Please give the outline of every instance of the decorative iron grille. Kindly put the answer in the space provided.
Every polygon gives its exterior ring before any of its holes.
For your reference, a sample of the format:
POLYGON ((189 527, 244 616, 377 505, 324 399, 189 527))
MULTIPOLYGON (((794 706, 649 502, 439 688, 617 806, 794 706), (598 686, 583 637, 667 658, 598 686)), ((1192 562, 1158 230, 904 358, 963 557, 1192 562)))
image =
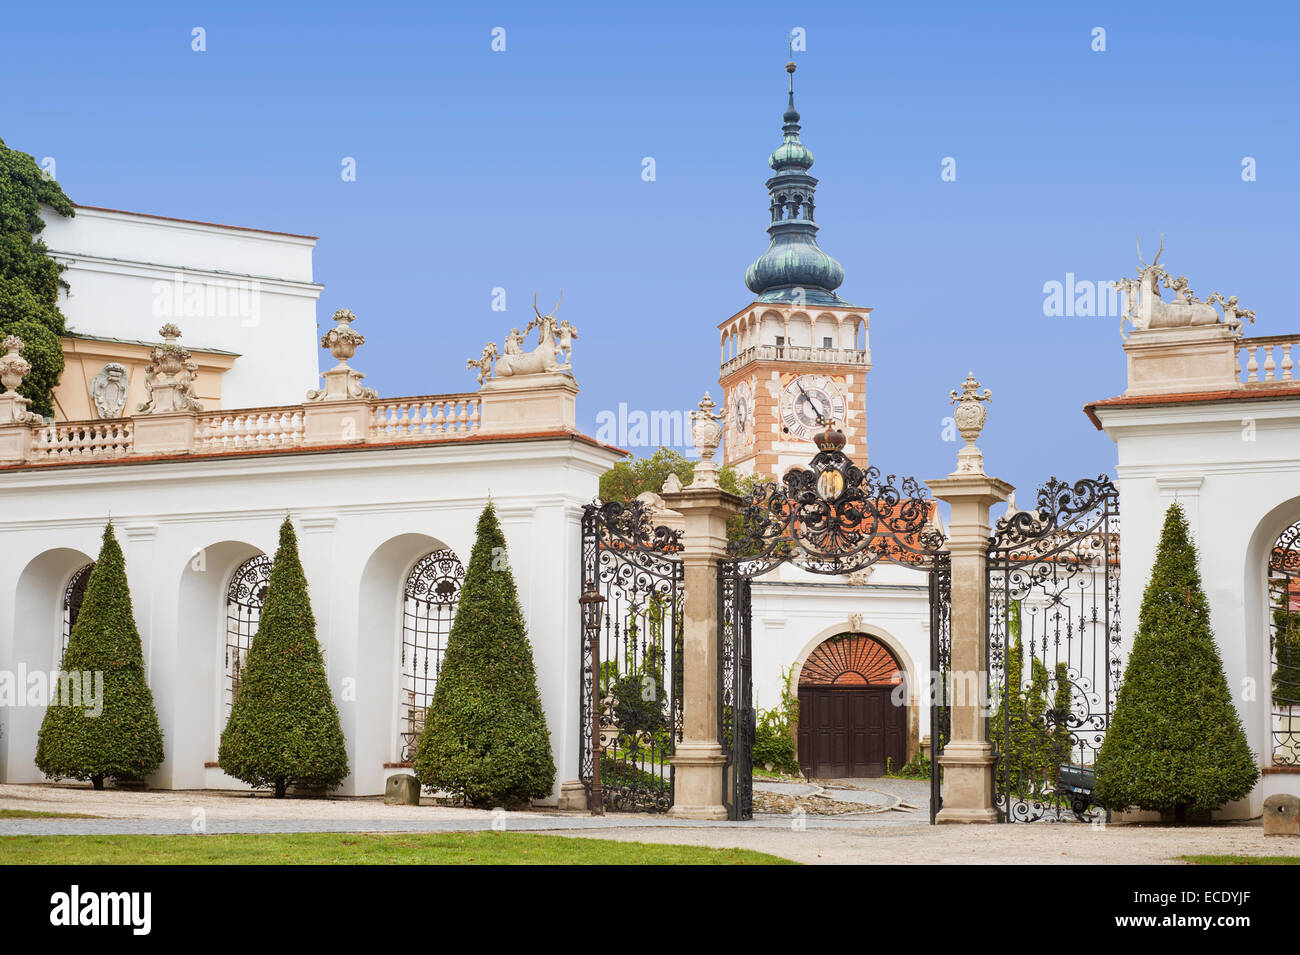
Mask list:
POLYGON ((942 769, 938 758, 951 734, 951 717, 950 702, 947 693, 951 668, 951 564, 949 554, 936 554, 929 580, 931 684, 929 689, 931 705, 930 734, 930 767, 931 781, 930 821, 933 825, 937 814, 942 807, 942 769))
POLYGON ((1269 571, 1270 693, 1270 721, 1271 763, 1276 766, 1300 767, 1300 521, 1287 528, 1278 538, 1270 552, 1269 571))
POLYGON ((683 733, 681 605, 685 570, 678 555, 682 548, 679 531, 652 524, 652 514, 642 501, 590 503, 584 510, 582 529, 582 583, 593 581, 604 598, 599 635, 600 665, 598 683, 594 684, 592 645, 585 631, 581 638, 580 775, 590 800, 595 760, 598 754, 605 807, 610 810, 664 812, 672 807, 674 778, 670 760, 683 733), (600 715, 598 738, 593 740, 593 706, 600 715))
POLYGON ((437 681, 444 652, 454 619, 465 574, 464 566, 452 549, 443 549, 431 553, 420 559, 407 577, 404 594, 401 663, 401 707, 399 715, 398 742, 401 762, 413 761, 437 681))
POLYGON ((227 592, 226 609, 227 613, 223 697, 224 715, 228 717, 240 684, 247 659, 258 625, 272 566, 272 557, 261 554, 242 563, 233 574, 227 592))
POLYGON ((67 648, 71 633, 79 615, 94 564, 93 562, 80 567, 71 577, 65 589, 63 601, 63 619, 60 661, 67 648))
POLYGON ((1035 511, 1011 511, 998 522, 990 541, 987 596, 989 679, 988 735, 995 749, 994 800, 1001 822, 1090 820, 1110 813, 1093 801, 1091 790, 1076 783, 1089 779, 1109 722, 1120 680, 1118 491, 1105 475, 1069 484, 1053 478, 1039 488, 1035 511), (1062 784, 1062 767, 1069 767, 1070 786, 1062 784))

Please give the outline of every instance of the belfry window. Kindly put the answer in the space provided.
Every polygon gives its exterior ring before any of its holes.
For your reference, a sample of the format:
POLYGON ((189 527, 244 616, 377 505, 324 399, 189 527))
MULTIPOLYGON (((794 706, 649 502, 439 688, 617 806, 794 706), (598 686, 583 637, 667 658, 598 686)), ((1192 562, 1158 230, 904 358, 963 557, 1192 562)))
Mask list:
POLYGON ((226 608, 227 615, 225 648, 223 698, 223 714, 228 717, 246 665, 249 651, 259 623, 273 559, 265 554, 243 562, 233 574, 227 591, 226 608))
POLYGON ((454 618, 465 573, 463 565, 451 549, 443 549, 429 554, 419 560, 407 578, 404 591, 398 741, 401 762, 412 762, 425 722, 425 716, 433 697, 446 645, 454 618))
POLYGON ((60 662, 67 648, 71 633, 79 615, 94 564, 88 563, 80 568, 72 575, 66 588, 63 600, 63 616, 62 639, 59 658, 60 662))

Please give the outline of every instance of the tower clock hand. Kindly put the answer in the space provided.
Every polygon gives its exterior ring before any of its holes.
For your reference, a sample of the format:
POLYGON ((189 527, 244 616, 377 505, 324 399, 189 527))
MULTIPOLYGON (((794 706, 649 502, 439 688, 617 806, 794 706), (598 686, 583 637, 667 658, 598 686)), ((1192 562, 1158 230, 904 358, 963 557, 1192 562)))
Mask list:
POLYGON ((825 414, 814 400, 811 395, 809 395, 800 382, 796 378, 796 383, 801 393, 813 408, 817 415, 818 423, 825 424, 827 421, 825 414))

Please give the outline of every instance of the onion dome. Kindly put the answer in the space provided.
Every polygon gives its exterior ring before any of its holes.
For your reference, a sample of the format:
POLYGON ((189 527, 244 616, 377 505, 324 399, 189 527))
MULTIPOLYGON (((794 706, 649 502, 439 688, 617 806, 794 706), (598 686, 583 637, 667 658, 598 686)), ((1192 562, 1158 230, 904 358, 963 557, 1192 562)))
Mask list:
POLYGON ((796 67, 792 61, 785 66, 790 77, 789 104, 783 115, 783 141, 767 160, 775 173, 766 183, 770 198, 769 248, 747 271, 745 282, 761 302, 787 302, 800 300, 812 304, 845 305, 834 291, 843 282, 844 274, 840 263, 820 249, 816 240, 817 226, 814 220, 816 179, 807 172, 814 162, 813 153, 799 140, 800 116, 794 105, 793 77, 796 67))

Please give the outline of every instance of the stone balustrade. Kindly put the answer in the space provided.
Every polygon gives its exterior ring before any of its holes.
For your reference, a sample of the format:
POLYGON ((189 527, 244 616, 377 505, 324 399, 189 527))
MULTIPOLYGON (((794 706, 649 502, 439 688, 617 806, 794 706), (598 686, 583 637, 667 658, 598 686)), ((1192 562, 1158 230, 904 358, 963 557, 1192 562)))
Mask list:
POLYGON ((428 440, 444 437, 464 436, 478 431, 481 423, 481 403, 478 394, 457 394, 374 401, 369 439, 376 441, 428 440))
POLYGON ((1292 351, 1293 346, 1300 346, 1300 334, 1268 336, 1241 339, 1238 346, 1237 358, 1240 371, 1240 382, 1248 386, 1259 387, 1294 385, 1297 380, 1294 375, 1295 363, 1292 351))
POLYGON ((118 457, 131 453, 134 443, 134 427, 131 419, 117 419, 54 423, 36 427, 26 460, 35 463, 55 463, 101 459, 118 457))
POLYGON ((870 352, 864 349, 765 344, 747 348, 721 365, 721 375, 724 376, 734 369, 754 360, 775 360, 835 364, 855 364, 866 365, 870 363, 870 352))
MULTIPOLYGON (((316 443, 373 445, 460 439, 478 433, 482 424, 482 401, 478 394, 464 393, 392 399, 365 399, 370 426, 358 442, 344 423, 335 437, 317 438, 316 443)), ((31 438, 18 444, 0 443, 0 464, 47 464, 74 463, 144 455, 155 456, 156 450, 136 447, 136 422, 159 420, 159 415, 143 415, 118 419, 46 423, 0 423, 0 431, 23 429, 31 438), (26 449, 15 454, 14 447, 26 449)), ((192 437, 182 446, 167 450, 167 454, 206 454, 294 448, 307 445, 305 420, 310 404, 301 405, 186 413, 165 416, 193 422, 192 437)))

